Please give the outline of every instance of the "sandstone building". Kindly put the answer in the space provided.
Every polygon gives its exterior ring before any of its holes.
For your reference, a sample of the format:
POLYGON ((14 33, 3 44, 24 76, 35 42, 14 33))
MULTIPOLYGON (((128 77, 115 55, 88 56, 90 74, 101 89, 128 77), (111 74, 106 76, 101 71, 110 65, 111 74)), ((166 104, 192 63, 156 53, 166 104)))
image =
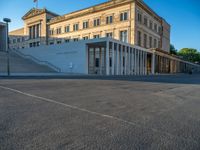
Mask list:
POLYGON ((159 16, 142 1, 140 0, 112 0, 95 6, 74 12, 61 16, 49 11, 46 9, 39 9, 33 8, 22 17, 24 21, 24 28, 19 29, 15 31, 10 32, 10 48, 21 48, 38 46, 44 44, 58 44, 63 42, 76 41, 82 39, 88 39, 104 37, 110 37, 129 43, 147 48, 159 48, 166 51, 169 51, 170 39, 170 26, 163 18, 159 16))
MULTIPOLYGON (((85 9, 84 9, 63 15, 59 15, 46 9, 41 9, 33 8, 22 17, 24 21, 24 27, 9 33, 10 40, 9 41, 10 49, 18 50, 19 49, 25 53, 31 50, 40 53, 41 46, 46 46, 46 49, 49 49, 48 53, 56 51, 50 51, 52 44, 55 49, 55 47, 60 48, 62 44, 70 43, 64 48, 72 50, 76 45, 80 45, 85 53, 81 56, 85 56, 84 62, 86 67, 85 71, 75 71, 75 73, 96 74, 108 74, 118 75, 137 74, 164 73, 169 73, 182 72, 188 70, 188 64, 175 57, 173 57, 169 54, 170 42, 170 25, 161 17, 157 14, 141 0, 111 0, 85 9), (90 41, 96 43, 87 43, 90 41), (22 50, 22 49, 30 48, 27 50, 22 50), (105 37, 105 40, 100 40, 105 37), (31 48, 38 48, 34 50, 31 48)), ((55 65, 61 68, 62 72, 69 72, 73 65, 80 69, 80 64, 79 60, 69 60, 74 57, 82 57, 79 55, 75 56, 75 52, 73 56, 70 57, 68 62, 69 68, 67 69, 63 67, 63 62, 59 63, 54 61, 55 65)), ((58 53, 54 53, 55 57, 56 58, 58 53)), ((34 53, 30 52, 32 55, 38 55, 34 53)), ((44 58, 49 61, 53 59, 44 58)), ((62 52, 66 54, 69 52, 62 52)), ((189 64, 190 68, 191 70, 191 64, 189 64)))

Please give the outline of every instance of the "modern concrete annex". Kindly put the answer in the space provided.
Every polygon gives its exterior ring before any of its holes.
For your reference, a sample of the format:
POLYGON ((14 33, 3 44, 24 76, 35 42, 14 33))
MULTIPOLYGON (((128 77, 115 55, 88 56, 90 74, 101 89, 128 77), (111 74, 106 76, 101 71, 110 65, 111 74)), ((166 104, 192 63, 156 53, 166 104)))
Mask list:
POLYGON ((186 72, 192 69, 196 71, 199 71, 199 66, 188 62, 186 62, 169 54, 170 40, 170 26, 163 18, 158 15, 141 0, 110 0, 110 1, 61 16, 54 13, 46 9, 39 9, 33 8, 22 17, 24 21, 24 27, 9 33, 10 41, 10 48, 14 50, 19 54, 24 55, 30 55, 42 61, 46 61, 56 67, 58 71, 65 72, 89 74, 123 75, 136 74, 173 73, 182 72, 186 72))

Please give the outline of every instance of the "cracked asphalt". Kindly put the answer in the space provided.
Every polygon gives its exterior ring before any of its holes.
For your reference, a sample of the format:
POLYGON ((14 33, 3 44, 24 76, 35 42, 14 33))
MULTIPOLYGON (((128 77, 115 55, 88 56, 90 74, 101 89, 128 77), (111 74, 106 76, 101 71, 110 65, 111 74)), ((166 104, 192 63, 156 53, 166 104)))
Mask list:
POLYGON ((0 150, 80 150, 84 149, 89 150, 183 150, 200 150, 200 75, 195 75, 170 75, 138 77, 96 77, 86 76, 80 77, 44 78, 20 78, 10 79, 0 78, 0 150))

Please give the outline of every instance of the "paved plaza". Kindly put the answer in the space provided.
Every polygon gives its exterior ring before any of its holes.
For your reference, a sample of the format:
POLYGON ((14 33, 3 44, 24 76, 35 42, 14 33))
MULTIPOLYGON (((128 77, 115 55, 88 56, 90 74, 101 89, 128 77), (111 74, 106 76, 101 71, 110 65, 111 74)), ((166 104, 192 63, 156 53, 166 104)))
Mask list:
POLYGON ((92 150, 163 150, 200 150, 200 75, 185 75, 180 75, 138 76, 128 77, 120 76, 116 77, 84 76, 36 77, 15 77, 11 78, 0 77, 0 150, 57 150, 77 150, 81 149, 92 150))

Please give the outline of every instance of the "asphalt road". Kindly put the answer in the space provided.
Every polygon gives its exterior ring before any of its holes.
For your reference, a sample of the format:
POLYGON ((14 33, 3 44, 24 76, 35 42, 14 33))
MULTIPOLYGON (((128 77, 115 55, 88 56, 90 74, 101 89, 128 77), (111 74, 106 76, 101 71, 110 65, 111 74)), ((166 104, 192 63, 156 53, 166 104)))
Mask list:
POLYGON ((14 79, 0 79, 0 150, 72 150, 77 150, 81 149, 92 150, 163 150, 200 150, 200 75, 183 75, 171 76, 139 77, 90 77, 85 77, 39 78, 23 78, 17 77, 14 79))

